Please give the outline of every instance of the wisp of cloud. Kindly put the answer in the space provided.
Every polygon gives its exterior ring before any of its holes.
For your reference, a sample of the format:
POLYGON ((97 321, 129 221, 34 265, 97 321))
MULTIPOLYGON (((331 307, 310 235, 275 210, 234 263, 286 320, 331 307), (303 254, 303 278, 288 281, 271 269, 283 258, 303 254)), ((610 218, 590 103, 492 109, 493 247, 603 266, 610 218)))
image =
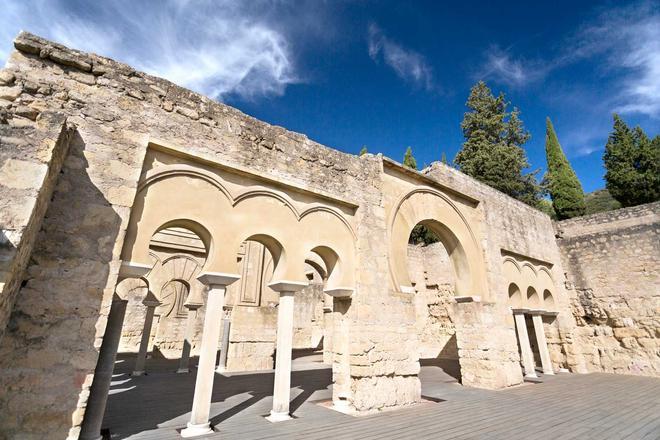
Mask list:
MULTIPOLYGON (((152 74, 166 78, 178 84, 220 100, 234 94, 246 99, 272 95, 282 95, 288 85, 298 82, 291 49, 287 38, 268 17, 264 8, 250 8, 244 3, 225 0, 209 1, 164 0, 157 3, 118 0, 106 2, 84 2, 5 0, 0 18, 0 41, 8 42, 22 29, 36 33, 66 45, 110 56, 152 74)), ((8 55, 10 47, 0 47, 0 64, 8 55)))
POLYGON ((377 25, 372 23, 369 27, 368 43, 369 53, 370 57, 376 62, 381 54, 385 63, 389 65, 396 73, 399 77, 403 79, 427 90, 432 90, 434 87, 432 70, 425 58, 420 54, 412 50, 408 49, 386 37, 377 25))

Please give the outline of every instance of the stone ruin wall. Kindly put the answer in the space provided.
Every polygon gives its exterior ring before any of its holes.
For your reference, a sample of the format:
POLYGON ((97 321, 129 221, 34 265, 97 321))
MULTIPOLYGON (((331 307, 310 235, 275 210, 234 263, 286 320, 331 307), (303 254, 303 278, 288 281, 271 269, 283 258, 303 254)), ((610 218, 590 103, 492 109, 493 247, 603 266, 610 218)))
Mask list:
POLYGON ((458 354, 456 345, 455 326, 451 315, 454 295, 454 270, 446 250, 442 243, 438 242, 428 245, 408 245, 408 268, 415 292, 415 300, 416 326, 419 348, 419 355, 421 360, 431 360, 446 359, 458 362, 458 354))
POLYGON ((567 274, 567 283, 572 313, 577 324, 573 346, 583 355, 585 371, 656 376, 660 376, 660 202, 649 204, 562 221, 555 224, 558 240, 567 274))
POLYGON ((503 272, 503 256, 516 255, 520 260, 537 261, 550 266, 555 291, 553 292, 559 314, 555 319, 544 324, 551 330, 548 340, 553 362, 556 366, 569 368, 573 371, 580 371, 581 359, 571 348, 572 335, 575 324, 569 312, 569 300, 564 288, 564 271, 551 220, 547 215, 484 184, 438 161, 423 171, 425 175, 444 185, 479 200, 478 210, 482 220, 478 238, 484 253, 490 297, 478 302, 460 303, 453 306, 453 317, 457 332, 457 341, 461 367, 470 371, 470 375, 462 377, 463 385, 490 383, 493 389, 516 384, 521 382, 519 349, 512 315, 508 302, 508 287, 511 280, 507 280, 503 272), (505 374, 494 373, 500 365, 505 374))
MULTIPOLYGON (((37 144, 29 129, 37 127, 51 111, 76 127, 41 230, 37 235, 24 282, 0 345, 0 407, 11 409, 0 413, 3 434, 77 438, 119 269, 123 241, 149 141, 154 138, 185 147, 187 153, 210 161, 232 164, 317 193, 352 200, 361 207, 357 215, 357 261, 370 276, 357 281, 358 297, 352 301, 347 313, 352 322, 360 315, 360 325, 352 325, 351 358, 354 372, 351 385, 356 396, 368 395, 357 402, 363 409, 380 404, 381 397, 372 395, 373 379, 393 390, 393 403, 416 401, 418 380, 406 378, 419 369, 410 336, 393 326, 402 302, 399 297, 390 297, 381 288, 387 283, 386 234, 380 202, 380 159, 371 155, 360 158, 321 146, 304 136, 257 121, 239 111, 108 59, 72 50, 22 32, 15 41, 15 49, 2 72, 3 78, 13 76, 10 94, 5 85, 1 88, 4 130, 24 129, 29 143, 37 144), (384 306, 393 313, 369 313, 373 305, 384 306), (382 361, 374 365, 365 356, 381 355, 382 361)), ((29 158, 33 150, 20 153, 29 158)))
POLYGON ((14 111, 26 117, 26 122, 12 125, 7 124, 8 113, 14 98, 23 90, 15 82, 15 74, 0 71, 0 290, 0 339, 4 333, 18 292, 25 277, 25 273, 34 245, 71 141, 75 127, 66 121, 66 117, 61 114, 50 112, 43 113, 37 122, 35 111, 25 106, 16 107, 14 111))
MULTIPOLYGON (((350 385, 355 407, 362 413, 411 404, 420 398, 416 298, 389 289, 387 226, 383 197, 384 158, 371 155, 358 157, 321 146, 304 136, 260 122, 232 108, 105 58, 75 51, 22 32, 0 78, 11 78, 11 84, 0 86, 0 129, 5 133, 23 133, 27 148, 18 154, 29 159, 42 140, 58 138, 57 129, 44 135, 39 129, 51 115, 74 127, 67 154, 63 145, 33 163, 64 162, 57 177, 28 191, 46 213, 40 231, 35 222, 23 236, 34 243, 30 260, 0 347, 0 408, 2 435, 76 439, 81 423, 111 299, 116 286, 123 241, 149 141, 161 138, 194 157, 246 169, 309 191, 351 201, 360 206, 355 214, 357 276, 355 296, 339 307, 350 326, 350 385)), ((558 305, 557 331, 565 364, 574 371, 581 371, 583 348, 575 351, 576 327, 564 286, 564 268, 576 263, 567 258, 562 264, 550 218, 440 163, 424 171, 431 180, 480 200, 473 217, 480 225, 477 239, 484 252, 490 296, 487 301, 452 304, 461 367, 471 373, 462 379, 465 385, 499 388, 520 383, 521 375, 513 324, 506 301, 507 282, 502 273, 502 250, 506 250, 551 264, 558 305)), ((27 262, 28 246, 20 258, 9 257, 15 262, 27 262)), ((3 292, 3 308, 10 309, 3 292)), ((421 182, 419 173, 410 182, 421 182)), ((16 228, 29 222, 23 218, 16 228)))

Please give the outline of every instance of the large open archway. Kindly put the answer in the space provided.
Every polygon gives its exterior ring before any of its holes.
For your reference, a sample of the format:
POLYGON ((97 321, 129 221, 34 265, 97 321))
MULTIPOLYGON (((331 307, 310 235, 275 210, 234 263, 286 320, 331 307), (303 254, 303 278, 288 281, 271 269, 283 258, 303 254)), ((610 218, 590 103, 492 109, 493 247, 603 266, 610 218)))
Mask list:
POLYGON ((411 232, 416 225, 420 224, 432 232, 444 246, 451 261, 455 276, 454 291, 456 296, 489 296, 485 279, 485 266, 482 252, 478 244, 474 228, 450 198, 438 191, 428 188, 418 188, 402 196, 395 205, 390 220, 390 270, 394 290, 412 293, 414 290, 409 276, 406 262, 407 248, 411 232))

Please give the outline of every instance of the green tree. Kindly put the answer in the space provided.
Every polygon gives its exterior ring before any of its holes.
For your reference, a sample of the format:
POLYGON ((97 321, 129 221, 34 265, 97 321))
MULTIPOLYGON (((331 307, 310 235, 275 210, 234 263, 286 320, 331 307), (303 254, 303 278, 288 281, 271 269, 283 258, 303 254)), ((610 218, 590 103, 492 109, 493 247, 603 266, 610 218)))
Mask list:
POLYGON ((609 211, 621 208, 621 204, 611 196, 607 189, 601 189, 585 195, 586 214, 588 215, 600 212, 609 211))
POLYGON ((404 155, 403 164, 405 166, 414 170, 417 170, 417 164, 415 159, 412 153, 412 150, 410 146, 408 146, 404 155))
POLYGON ((461 171, 503 192, 532 206, 536 206, 540 198, 540 188, 535 177, 536 172, 523 174, 523 169, 530 167, 523 146, 530 138, 519 116, 520 112, 515 107, 511 112, 507 111, 508 103, 501 92, 496 98, 484 82, 480 81, 472 88, 466 105, 470 111, 465 113, 461 126, 465 139, 462 149, 457 153, 454 162, 461 171))
POLYGON ((552 205, 558 219, 560 220, 574 217, 584 215, 586 209, 583 190, 581 184, 566 157, 559 142, 550 118, 546 118, 546 142, 545 144, 548 169, 543 181, 543 186, 549 193, 552 200, 552 205))
POLYGON ((420 223, 413 228, 409 237, 409 244, 421 245, 427 245, 435 243, 440 241, 436 234, 430 229, 426 226, 420 223))
POLYGON ((618 115, 614 114, 613 130, 608 139, 603 159, 606 172, 605 177, 607 190, 624 207, 660 200, 660 134, 651 140, 639 126, 631 130, 628 126, 618 115))
POLYGON ((557 220, 557 215, 554 209, 553 204, 550 200, 544 198, 544 199, 539 200, 537 207, 540 211, 545 213, 549 216, 554 220, 557 220))
POLYGON ((368 153, 367 146, 365 145, 363 145, 358 155, 361 156, 368 153))
POLYGON ((449 165, 447 160, 445 152, 443 150, 441 157, 441 162, 446 165, 449 165))

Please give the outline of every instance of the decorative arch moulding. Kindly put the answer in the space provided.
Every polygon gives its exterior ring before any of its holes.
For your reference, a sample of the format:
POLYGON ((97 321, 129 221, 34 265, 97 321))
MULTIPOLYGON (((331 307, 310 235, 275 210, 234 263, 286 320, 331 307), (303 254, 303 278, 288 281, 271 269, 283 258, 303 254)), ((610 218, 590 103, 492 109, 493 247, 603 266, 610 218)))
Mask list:
MULTIPOLYGON (((263 182, 270 186, 277 187, 303 194, 310 195, 317 198, 355 210, 359 207, 359 204, 353 201, 342 198, 330 193, 315 189, 313 190, 285 180, 280 177, 271 176, 264 173, 258 173, 253 170, 247 168, 236 164, 232 164, 217 160, 217 158, 204 157, 203 155, 194 155, 187 152, 185 148, 175 145, 171 142, 165 141, 161 139, 151 138, 148 143, 148 148, 152 150, 157 151, 214 168, 235 174, 245 176, 255 180, 263 182)), ((146 176, 141 176, 141 179, 146 183, 146 176)))
POLYGON ((554 265, 553 263, 537 258, 525 255, 517 252, 502 248, 501 250, 501 254, 506 260, 506 256, 514 259, 508 261, 512 261, 518 265, 520 260, 526 261, 535 265, 546 267, 547 269, 551 269, 554 265))

